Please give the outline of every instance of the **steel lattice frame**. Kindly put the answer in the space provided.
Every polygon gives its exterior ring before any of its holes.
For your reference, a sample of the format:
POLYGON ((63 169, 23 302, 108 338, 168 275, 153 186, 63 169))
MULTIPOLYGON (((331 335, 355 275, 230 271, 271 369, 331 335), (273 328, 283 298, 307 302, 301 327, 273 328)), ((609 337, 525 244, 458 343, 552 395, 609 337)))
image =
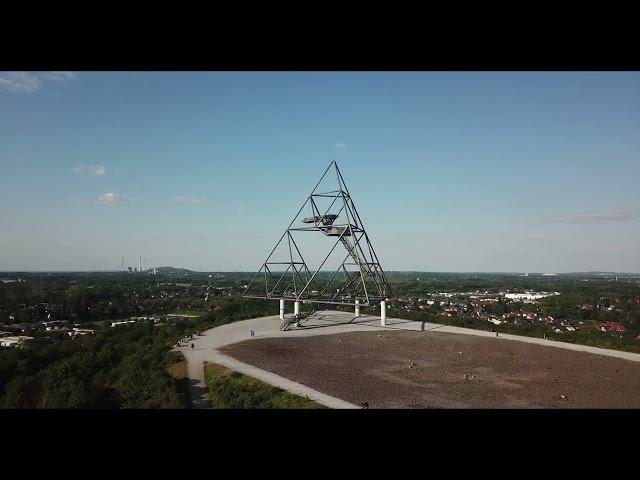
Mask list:
POLYGON ((331 304, 354 305, 368 306, 391 296, 391 290, 378 258, 367 234, 336 162, 332 161, 265 261, 245 289, 243 296, 248 298, 279 299, 331 304), (309 269, 291 232, 323 232, 327 238, 338 237, 318 268, 312 273, 309 269), (323 286, 316 282, 319 273, 340 242, 345 247, 346 255, 337 269, 323 286), (327 192, 317 192, 318 187, 333 167, 335 171, 338 189, 327 192), (273 254, 285 239, 288 245, 289 256, 288 261, 280 261, 272 260, 273 254), (303 221, 315 225, 307 227, 293 227, 294 223, 306 207, 311 207, 312 217, 303 221), (335 224, 327 218, 335 216, 328 212, 336 203, 341 206, 336 215, 339 219, 343 212, 347 223, 335 224), (324 213, 320 211, 314 199, 320 197, 334 199, 324 213), (264 293, 251 291, 256 278, 264 276, 264 293), (343 279, 335 293, 326 292, 341 271, 343 279), (358 267, 357 272, 349 272, 347 266, 358 267), (286 284, 283 280, 290 271, 290 279, 286 284), (275 269, 286 267, 283 273, 275 269), (297 262, 294 252, 301 258, 297 262))

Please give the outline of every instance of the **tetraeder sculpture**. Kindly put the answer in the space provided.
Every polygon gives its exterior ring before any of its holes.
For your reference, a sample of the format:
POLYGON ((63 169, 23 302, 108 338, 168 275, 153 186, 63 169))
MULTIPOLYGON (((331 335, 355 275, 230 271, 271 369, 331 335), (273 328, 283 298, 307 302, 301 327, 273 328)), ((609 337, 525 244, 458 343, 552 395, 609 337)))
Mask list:
POLYGON ((284 300, 295 301, 294 312, 298 316, 300 302, 328 304, 355 305, 357 317, 361 306, 370 306, 380 302, 383 321, 386 313, 386 299, 391 296, 391 290, 384 272, 337 164, 334 160, 326 170, 243 293, 244 297, 280 300, 281 318, 284 318, 284 300))

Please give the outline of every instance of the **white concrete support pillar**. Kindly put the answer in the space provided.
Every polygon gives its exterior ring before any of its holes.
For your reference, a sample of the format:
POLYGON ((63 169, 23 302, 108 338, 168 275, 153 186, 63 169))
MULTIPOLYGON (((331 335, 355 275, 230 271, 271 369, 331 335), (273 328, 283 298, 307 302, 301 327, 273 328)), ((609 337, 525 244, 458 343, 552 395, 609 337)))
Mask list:
POLYGON ((294 315, 299 315, 300 311, 300 303, 299 301, 295 301, 294 304, 294 315))
POLYGON ((381 326, 386 326, 386 300, 385 302, 384 300, 380 302, 381 312, 381 326))
POLYGON ((355 302, 355 317, 360 317, 360 307, 359 303, 360 303, 358 299, 356 299, 355 302))
POLYGON ((285 303, 284 299, 280 299, 280 313, 279 313, 281 321, 282 320, 284 320, 285 308, 285 303))

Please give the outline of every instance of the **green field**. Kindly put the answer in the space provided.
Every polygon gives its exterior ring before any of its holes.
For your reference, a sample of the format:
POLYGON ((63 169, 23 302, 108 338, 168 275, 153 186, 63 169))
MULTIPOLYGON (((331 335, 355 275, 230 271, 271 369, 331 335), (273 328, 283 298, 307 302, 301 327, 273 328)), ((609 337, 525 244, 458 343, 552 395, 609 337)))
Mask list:
POLYGON ((311 400, 295 395, 278 388, 267 385, 255 379, 227 369, 215 364, 206 364, 204 367, 205 379, 212 408, 225 409, 304 409, 327 408, 311 400))

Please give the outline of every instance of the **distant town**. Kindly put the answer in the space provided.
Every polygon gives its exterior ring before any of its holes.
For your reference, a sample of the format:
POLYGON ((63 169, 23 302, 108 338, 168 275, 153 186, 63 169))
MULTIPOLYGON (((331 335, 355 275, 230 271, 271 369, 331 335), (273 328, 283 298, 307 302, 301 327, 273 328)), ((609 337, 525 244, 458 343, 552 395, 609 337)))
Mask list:
MULTIPOLYGON (((224 297, 244 302, 238 298, 252 274, 240 272, 195 272, 185 269, 166 267, 147 267, 140 256, 139 267, 124 267, 122 272, 32 273, 3 273, 0 277, 0 346, 16 347, 36 338, 59 338, 61 333, 70 338, 97 333, 96 323, 110 328, 140 322, 162 323, 179 321, 187 316, 221 310, 220 299, 224 297)), ((594 330, 640 341, 640 275, 607 273, 565 274, 474 274, 399 272, 389 272, 395 296, 387 301, 390 315, 458 323, 491 329, 508 326, 541 326, 544 332, 558 334, 594 330), (486 288, 455 289, 456 285, 481 284, 486 288)))

